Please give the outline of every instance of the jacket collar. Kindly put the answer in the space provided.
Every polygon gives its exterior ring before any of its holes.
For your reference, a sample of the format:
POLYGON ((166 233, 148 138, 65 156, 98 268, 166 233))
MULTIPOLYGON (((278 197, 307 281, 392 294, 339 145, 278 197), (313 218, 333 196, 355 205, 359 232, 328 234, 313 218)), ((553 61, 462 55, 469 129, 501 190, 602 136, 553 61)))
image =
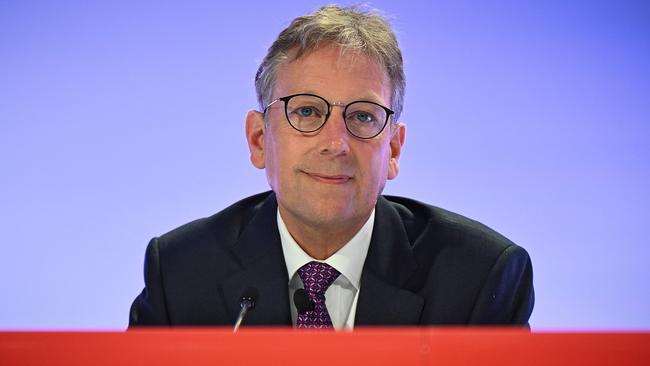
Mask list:
POLYGON ((409 325, 418 324, 425 300, 419 295, 404 288, 405 284, 417 269, 417 264, 413 255, 411 246, 402 219, 397 211, 384 197, 380 195, 376 207, 376 214, 374 227, 368 255, 365 262, 361 280, 361 286, 355 320, 355 326, 371 325, 409 325))
POLYGON ((223 282, 222 287, 228 310, 234 322, 240 308, 240 299, 243 293, 249 288, 255 288, 258 293, 254 308, 245 317, 243 325, 291 325, 291 320, 288 287, 288 276, 282 252, 276 218, 277 204, 275 196, 272 192, 266 199, 253 209, 256 213, 247 224, 238 241, 234 244, 232 249, 233 253, 240 263, 241 271, 235 273, 223 282))

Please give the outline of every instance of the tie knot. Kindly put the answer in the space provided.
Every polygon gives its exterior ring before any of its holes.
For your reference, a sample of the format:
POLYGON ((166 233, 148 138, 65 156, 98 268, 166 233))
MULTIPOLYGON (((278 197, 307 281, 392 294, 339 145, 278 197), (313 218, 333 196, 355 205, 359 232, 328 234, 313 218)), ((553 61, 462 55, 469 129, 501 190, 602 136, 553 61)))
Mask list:
POLYGON ((303 282, 304 287, 310 296, 323 297, 327 289, 335 280, 340 274, 337 270, 325 263, 313 261, 306 264, 298 270, 299 275, 303 282))

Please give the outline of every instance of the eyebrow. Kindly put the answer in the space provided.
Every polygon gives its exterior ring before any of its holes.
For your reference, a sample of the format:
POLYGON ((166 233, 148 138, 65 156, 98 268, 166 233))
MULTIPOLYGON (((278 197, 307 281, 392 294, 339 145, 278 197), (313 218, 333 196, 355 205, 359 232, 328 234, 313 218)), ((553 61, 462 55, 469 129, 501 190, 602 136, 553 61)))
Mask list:
POLYGON ((334 101, 331 101, 324 97, 322 95, 315 91, 311 90, 306 90, 308 91, 297 92, 288 94, 288 95, 297 94, 313 94, 321 97, 327 100, 328 102, 333 103, 343 103, 347 105, 348 104, 352 102, 361 101, 368 101, 376 103, 383 105, 387 105, 388 103, 382 100, 382 98, 377 98, 368 94, 366 96, 368 97, 355 98, 347 102, 338 100, 334 101))

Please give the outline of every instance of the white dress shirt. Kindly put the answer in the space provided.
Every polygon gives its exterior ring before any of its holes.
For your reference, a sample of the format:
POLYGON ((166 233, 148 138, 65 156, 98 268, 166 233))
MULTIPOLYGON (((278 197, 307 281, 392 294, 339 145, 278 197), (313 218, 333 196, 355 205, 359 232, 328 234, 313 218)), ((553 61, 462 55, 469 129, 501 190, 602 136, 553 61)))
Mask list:
POLYGON ((371 214, 367 221, 351 240, 335 253, 324 260, 317 260, 308 255, 297 243, 287 229, 278 208, 277 217, 277 223, 281 239, 282 248, 289 277, 289 299, 294 327, 297 320, 297 311, 293 299, 293 295, 296 289, 303 288, 303 283, 297 271, 304 265, 312 261, 325 262, 341 273, 325 293, 327 307, 334 329, 353 329, 360 285, 360 279, 362 270, 367 254, 374 225, 375 209, 371 214))

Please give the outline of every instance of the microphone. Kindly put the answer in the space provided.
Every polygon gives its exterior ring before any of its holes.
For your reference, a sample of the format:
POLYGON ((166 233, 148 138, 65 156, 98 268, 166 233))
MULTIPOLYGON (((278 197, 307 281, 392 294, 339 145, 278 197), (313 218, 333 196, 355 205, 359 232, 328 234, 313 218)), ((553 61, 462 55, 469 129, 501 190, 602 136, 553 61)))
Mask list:
POLYGON ((255 303, 258 297, 258 290, 252 287, 248 287, 243 293, 240 299, 240 310, 233 329, 233 332, 237 332, 244 318, 248 311, 253 309, 255 307, 255 303))
POLYGON ((306 290, 301 288, 295 291, 293 296, 294 304, 297 308, 298 314, 303 314, 306 312, 314 310, 315 306, 314 302, 310 299, 306 290))

